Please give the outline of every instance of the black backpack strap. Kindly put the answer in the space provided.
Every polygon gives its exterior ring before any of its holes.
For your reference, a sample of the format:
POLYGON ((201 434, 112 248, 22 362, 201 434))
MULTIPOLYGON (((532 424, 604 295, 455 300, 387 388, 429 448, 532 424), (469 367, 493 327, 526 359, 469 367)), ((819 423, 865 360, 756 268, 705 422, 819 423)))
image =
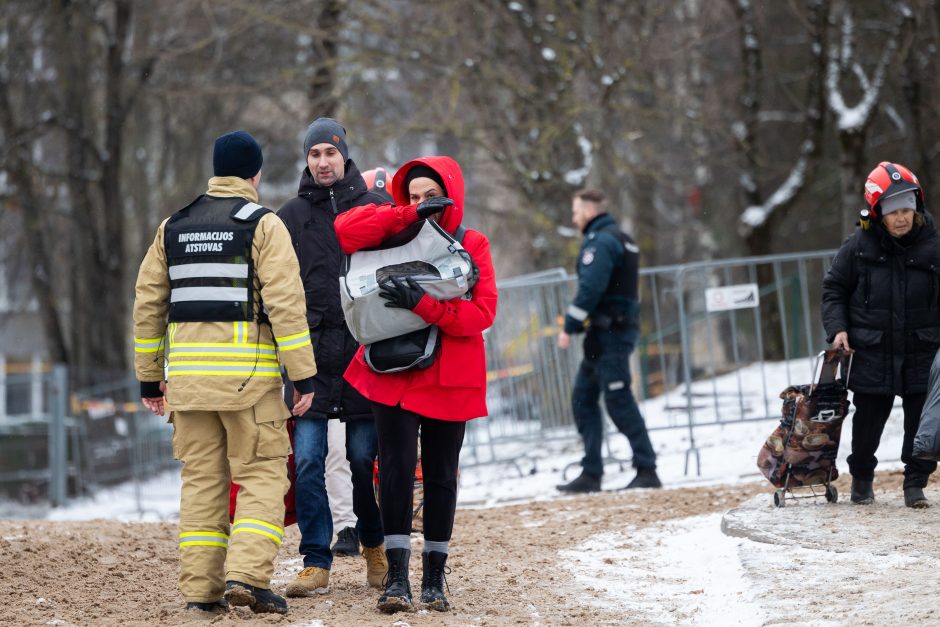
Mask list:
POLYGON ((454 233, 454 238, 463 246, 463 241, 465 236, 468 230, 461 224, 457 228, 454 233))

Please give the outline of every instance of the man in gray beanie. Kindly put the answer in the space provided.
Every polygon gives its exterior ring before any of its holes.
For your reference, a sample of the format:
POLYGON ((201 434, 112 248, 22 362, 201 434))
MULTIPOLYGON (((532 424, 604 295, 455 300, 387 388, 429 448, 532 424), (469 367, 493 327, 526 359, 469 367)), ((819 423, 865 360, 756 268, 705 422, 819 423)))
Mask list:
POLYGON ((300 272, 307 298, 307 318, 315 351, 322 357, 321 367, 314 378, 315 394, 312 407, 295 421, 294 448, 296 467, 296 503, 303 568, 287 588, 287 596, 298 597, 327 591, 333 555, 357 554, 360 542, 367 565, 367 582, 378 589, 387 571, 382 523, 373 489, 373 466, 377 453, 377 439, 370 404, 342 378, 358 347, 346 326, 338 288, 343 257, 333 226, 336 215, 358 206, 387 203, 386 199, 369 190, 355 163, 349 159, 345 128, 333 118, 319 118, 309 125, 304 136, 303 147, 306 166, 302 173, 297 197, 289 200, 277 213, 287 226, 300 261, 300 272), (357 519, 355 526, 339 530, 339 539, 331 552, 333 525, 325 480, 329 419, 340 419, 346 426, 346 454, 351 470, 353 511, 357 519))

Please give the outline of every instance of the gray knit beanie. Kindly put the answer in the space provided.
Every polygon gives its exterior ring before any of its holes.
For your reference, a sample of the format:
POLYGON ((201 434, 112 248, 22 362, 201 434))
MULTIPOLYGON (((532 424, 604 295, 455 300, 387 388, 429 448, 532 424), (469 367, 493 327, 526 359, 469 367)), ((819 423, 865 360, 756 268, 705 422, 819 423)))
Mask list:
POLYGON ((346 132, 343 126, 335 120, 331 118, 317 118, 307 129, 304 140, 304 160, 311 148, 316 145, 322 143, 328 143, 336 147, 342 155, 344 160, 348 160, 348 149, 346 141, 346 132))

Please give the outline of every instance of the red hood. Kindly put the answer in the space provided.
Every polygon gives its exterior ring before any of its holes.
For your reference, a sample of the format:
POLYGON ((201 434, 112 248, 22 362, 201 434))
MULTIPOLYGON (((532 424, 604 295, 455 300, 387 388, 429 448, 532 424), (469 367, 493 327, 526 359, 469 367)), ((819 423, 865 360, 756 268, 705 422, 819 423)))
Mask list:
POLYGON ((409 170, 415 166, 422 165, 429 167, 439 174, 445 184, 447 197, 453 200, 454 204, 444 210, 439 222, 444 229, 453 234, 462 221, 464 209, 464 182, 462 173, 458 164, 452 158, 444 156, 428 156, 412 160, 401 167, 395 174, 392 181, 391 189, 396 205, 403 206, 411 204, 405 182, 409 170))

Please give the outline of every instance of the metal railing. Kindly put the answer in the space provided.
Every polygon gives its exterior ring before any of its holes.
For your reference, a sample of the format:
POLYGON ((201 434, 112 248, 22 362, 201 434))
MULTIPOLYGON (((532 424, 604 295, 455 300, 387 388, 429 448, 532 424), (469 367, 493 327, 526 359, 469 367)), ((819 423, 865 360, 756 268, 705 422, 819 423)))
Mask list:
MULTIPOLYGON (((835 250, 721 260, 640 269, 641 335, 631 361, 634 393, 639 400, 667 397, 665 416, 647 420, 649 430, 687 428, 690 447, 686 451, 685 471, 688 475, 692 461, 697 475, 702 469, 695 434, 696 427, 776 418, 780 408, 768 404, 768 387, 777 390, 784 382, 770 381, 763 372, 764 363, 813 356, 823 344, 824 334, 818 313, 822 279, 835 250), (706 289, 755 284, 759 298, 752 307, 711 311, 706 302, 706 289), (760 363, 762 390, 745 390, 740 378, 742 368, 760 363), (737 385, 718 385, 720 376, 737 373, 737 385)), ((573 437, 573 418, 570 407, 570 391, 581 356, 580 345, 563 352, 555 345, 559 323, 576 289, 576 278, 560 269, 499 282, 499 311, 493 327, 486 333, 489 418, 469 423, 464 461, 469 464, 507 463, 525 472, 527 454, 520 454, 520 443, 573 437)), ((786 385, 805 377, 810 373, 791 373, 788 368, 786 385)))

